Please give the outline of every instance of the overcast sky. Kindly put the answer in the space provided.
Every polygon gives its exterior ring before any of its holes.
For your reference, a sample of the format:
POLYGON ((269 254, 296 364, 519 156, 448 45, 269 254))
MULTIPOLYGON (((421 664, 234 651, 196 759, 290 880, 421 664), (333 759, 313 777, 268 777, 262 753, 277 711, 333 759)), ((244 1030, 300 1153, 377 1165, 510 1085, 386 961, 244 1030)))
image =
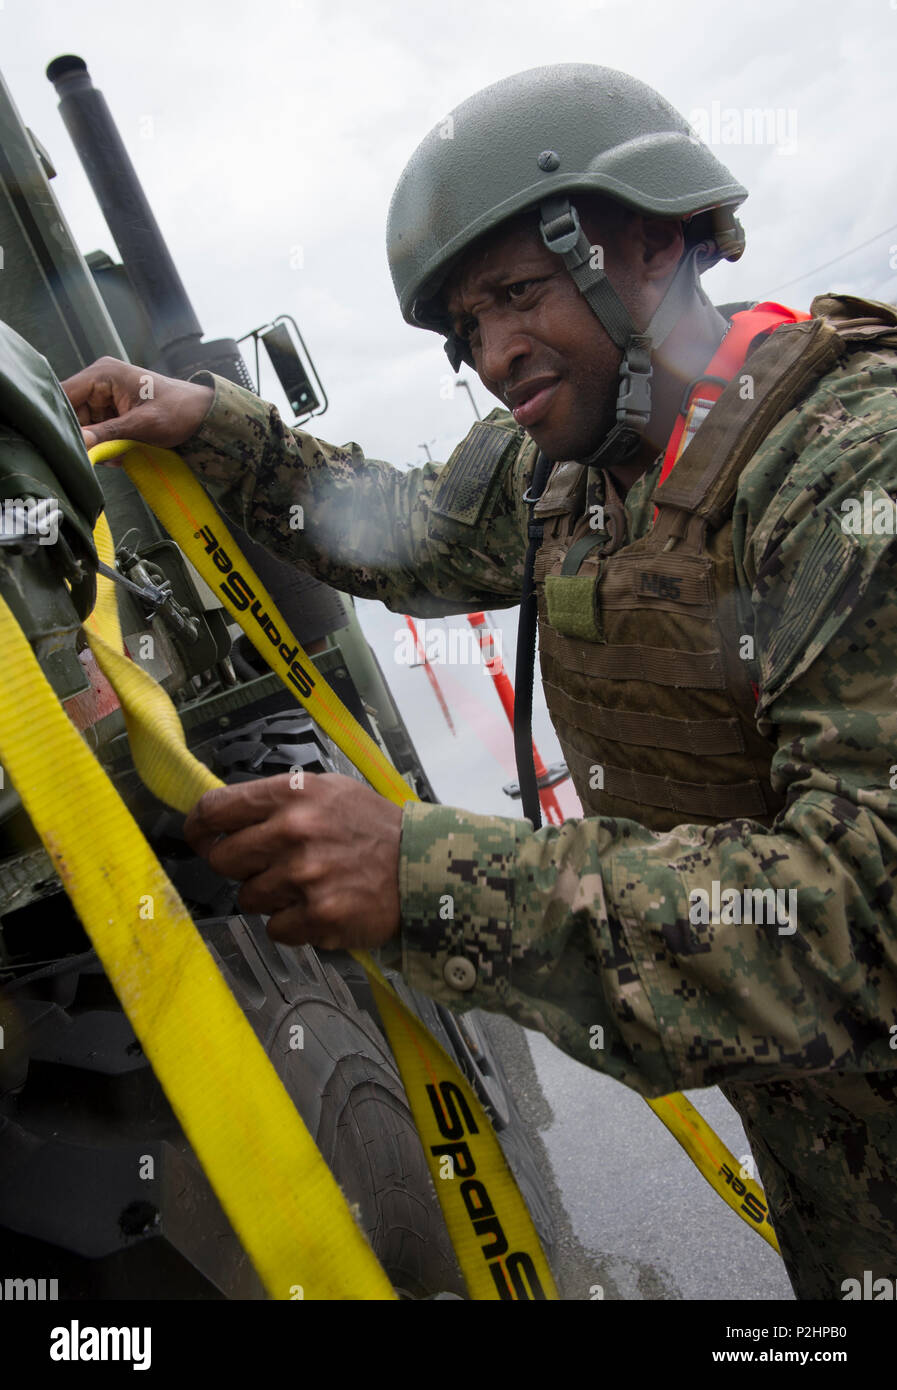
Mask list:
MULTIPOLYGON (((331 400, 330 410, 311 428, 332 443, 356 440, 368 454, 405 468, 423 461, 422 441, 443 460, 473 422, 466 394, 444 399, 447 364, 439 337, 405 326, 394 298, 385 252, 385 215, 398 175, 424 133, 473 91, 513 72, 550 62, 596 62, 627 71, 655 87, 708 136, 714 151, 751 193, 739 214, 747 232, 747 254, 708 273, 703 282, 715 302, 772 297, 805 309, 813 295, 831 289, 897 299, 897 221, 894 88, 897 69, 897 0, 757 0, 736 8, 685 0, 455 0, 254 0, 0 0, 0 49, 4 76, 23 118, 46 146, 58 172, 53 187, 82 250, 115 250, 57 111, 55 91, 43 75, 48 61, 65 52, 82 55, 111 107, 207 336, 238 336, 284 311, 297 317, 331 400), (750 110, 773 111, 776 140, 746 143, 750 110), (873 237, 872 243, 826 269, 814 270, 873 237)), ((465 667, 437 668, 460 731, 452 740, 422 672, 395 664, 397 619, 379 605, 361 603, 363 621, 443 801, 513 815, 501 788, 513 764, 509 735, 487 676, 465 667)), ((537 685, 536 737, 547 762, 559 756, 537 685)), ((512 666, 515 619, 504 614, 505 656, 512 666)), ((496 403, 467 371, 482 414, 496 403)))

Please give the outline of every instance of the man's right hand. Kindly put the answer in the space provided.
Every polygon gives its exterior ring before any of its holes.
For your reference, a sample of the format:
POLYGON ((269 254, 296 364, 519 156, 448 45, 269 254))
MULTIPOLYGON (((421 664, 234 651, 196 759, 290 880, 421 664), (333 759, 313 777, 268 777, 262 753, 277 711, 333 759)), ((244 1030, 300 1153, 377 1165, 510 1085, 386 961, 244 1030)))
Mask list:
POLYGON ((174 449, 195 434, 211 405, 214 395, 213 388, 172 378, 106 356, 61 383, 81 425, 86 449, 110 440, 128 439, 174 449))

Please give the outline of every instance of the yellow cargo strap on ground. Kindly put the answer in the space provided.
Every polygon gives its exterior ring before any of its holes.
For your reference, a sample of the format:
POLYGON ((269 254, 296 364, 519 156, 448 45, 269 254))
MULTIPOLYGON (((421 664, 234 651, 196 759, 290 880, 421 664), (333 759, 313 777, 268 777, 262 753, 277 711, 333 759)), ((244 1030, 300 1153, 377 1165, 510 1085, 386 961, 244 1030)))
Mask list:
MULTIPOLYGON (((413 792, 325 682, 290 632, 258 577, 253 572, 196 477, 175 452, 126 441, 114 441, 90 450, 91 461, 98 464, 127 453, 123 466, 151 508, 275 672, 374 787, 397 805, 416 797, 413 792)), ((748 1175, 696 1109, 678 1092, 648 1103, 721 1198, 780 1254, 762 1188, 748 1175)), ((420 1049, 435 1048, 445 1063, 454 1066, 384 981, 366 953, 354 952, 370 979, 395 1054, 453 1241, 468 1233, 469 1216, 447 1200, 453 1185, 437 1179, 438 1166, 432 1154, 433 1112, 422 1096, 432 1094, 435 1081, 420 1049), (411 1048, 398 1033, 398 1020, 420 1040, 411 1048)), ((445 1125, 433 1141, 437 1146, 445 1136, 445 1125)))

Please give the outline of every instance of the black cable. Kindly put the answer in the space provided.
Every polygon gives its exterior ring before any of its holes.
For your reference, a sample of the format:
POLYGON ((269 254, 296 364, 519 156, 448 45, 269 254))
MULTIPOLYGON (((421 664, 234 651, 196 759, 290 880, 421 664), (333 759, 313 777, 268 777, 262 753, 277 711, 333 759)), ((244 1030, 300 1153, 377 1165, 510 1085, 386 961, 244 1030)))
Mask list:
POLYGON ((534 521, 532 508, 543 492, 552 465, 540 450, 531 484, 523 499, 530 507, 528 530, 529 543, 526 556, 520 608, 515 669, 514 742, 517 773, 524 816, 531 820, 536 830, 542 825, 541 808, 532 748, 532 711, 537 609, 534 575, 535 558, 542 538, 544 523, 534 521))

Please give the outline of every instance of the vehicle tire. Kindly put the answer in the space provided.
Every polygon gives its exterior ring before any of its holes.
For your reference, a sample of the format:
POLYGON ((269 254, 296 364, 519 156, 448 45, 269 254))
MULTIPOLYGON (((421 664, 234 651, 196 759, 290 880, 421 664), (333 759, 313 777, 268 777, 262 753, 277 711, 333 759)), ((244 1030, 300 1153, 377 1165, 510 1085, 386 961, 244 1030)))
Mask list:
MULTIPOLYGON (((6 1270, 30 1278, 58 1279, 59 1298, 262 1298, 264 1291, 196 1160, 97 959, 80 957, 77 967, 4 994, 8 1043, 6 1081, 0 1096, 0 1249, 6 1270)), ((287 949, 270 942, 262 918, 235 915, 198 922, 200 930, 346 1196, 395 1288, 411 1298, 465 1290, 391 1054, 373 1021, 360 1009, 337 971, 308 948, 287 949)), ((314 1273, 297 1267, 295 1285, 311 1285, 314 1273)))
MULTIPOLYGON (((421 1019, 454 1060, 474 1088, 492 1120, 504 1152, 529 1209, 547 1257, 551 1258, 557 1237, 555 1221, 539 1170, 534 1137, 522 1120, 499 1057, 488 1033, 488 1016, 476 1010, 459 1017, 421 992, 410 989, 398 973, 387 972, 407 1006, 421 1019)), ((309 772, 338 772, 364 780, 354 766, 304 711, 295 710, 254 720, 217 737, 211 748, 214 768, 225 780, 244 780, 281 773, 298 766, 309 772)), ((342 976, 358 1005, 375 1020, 386 1037, 365 973, 347 952, 321 953, 342 976)), ((210 873, 210 891, 222 881, 210 873)))

